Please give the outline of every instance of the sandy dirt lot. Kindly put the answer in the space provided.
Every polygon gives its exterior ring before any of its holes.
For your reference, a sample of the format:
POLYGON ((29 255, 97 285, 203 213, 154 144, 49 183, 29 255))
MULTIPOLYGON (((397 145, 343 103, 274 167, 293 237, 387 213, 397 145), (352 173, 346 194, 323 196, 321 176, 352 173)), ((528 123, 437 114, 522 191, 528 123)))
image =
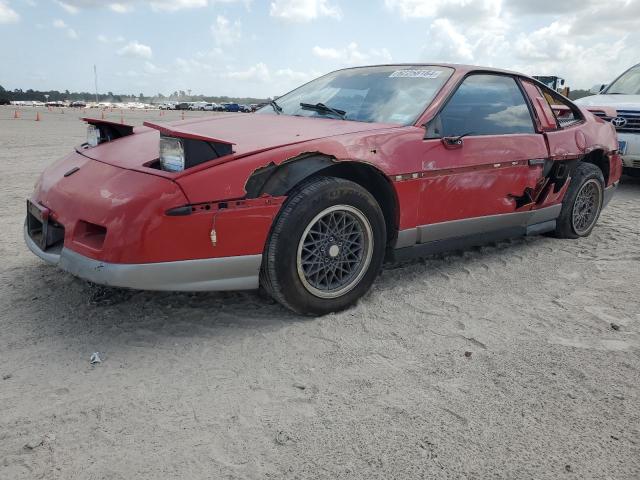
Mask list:
MULTIPOLYGON (((0 107, 0 220, 0 479, 391 479, 442 478, 640 479, 640 182, 627 177, 590 238, 574 241, 541 237, 521 239, 385 268, 370 294, 351 310, 317 319, 300 318, 253 293, 197 294, 134 292, 93 287, 42 263, 24 247, 22 236, 25 202, 41 169, 85 138, 79 112, 41 111, 42 122, 34 122, 35 110, 25 109, 20 120, 12 120, 13 110, 0 107), (92 352, 100 351, 104 362, 93 367, 88 360, 92 352)), ((158 112, 125 113, 125 121, 159 120, 158 112)))

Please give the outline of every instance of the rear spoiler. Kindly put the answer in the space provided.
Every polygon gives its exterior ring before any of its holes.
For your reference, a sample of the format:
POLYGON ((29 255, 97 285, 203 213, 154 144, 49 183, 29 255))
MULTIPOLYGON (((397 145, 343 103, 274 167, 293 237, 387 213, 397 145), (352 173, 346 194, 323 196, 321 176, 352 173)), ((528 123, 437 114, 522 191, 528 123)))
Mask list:
POLYGON ((235 143, 213 137, 190 131, 184 128, 176 127, 164 124, 158 124, 150 122, 144 122, 143 125, 150 128, 157 130, 163 135, 179 138, 190 140, 205 141, 203 142, 218 144, 226 146, 230 149, 235 143))

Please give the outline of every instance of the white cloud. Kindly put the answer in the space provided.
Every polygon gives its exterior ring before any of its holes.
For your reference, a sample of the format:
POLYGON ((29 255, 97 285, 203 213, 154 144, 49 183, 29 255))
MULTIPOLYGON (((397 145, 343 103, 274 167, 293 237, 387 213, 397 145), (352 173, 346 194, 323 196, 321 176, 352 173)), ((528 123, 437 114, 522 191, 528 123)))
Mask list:
POLYGON ((178 57, 175 62, 177 71, 184 74, 199 73, 209 73, 213 72, 213 68, 211 64, 194 59, 187 59, 178 57))
POLYGON ((113 4, 109 4, 109 8, 113 11, 117 13, 127 13, 132 11, 133 9, 133 5, 121 3, 111 3, 113 4))
POLYGON ((52 22, 53 28, 65 30, 66 35, 71 39, 77 39, 78 35, 76 31, 72 28, 67 25, 63 20, 59 19, 56 19, 52 22))
POLYGON ((346 65, 361 65, 365 63, 386 63, 391 62, 392 57, 388 49, 384 48, 380 49, 371 49, 365 52, 361 51, 357 43, 352 42, 344 48, 337 49, 335 48, 326 48, 317 46, 313 47, 312 52, 316 57, 333 61, 336 63, 346 65))
MULTIPOLYGON (((516 0, 385 0, 385 5, 390 12, 409 22, 429 20, 420 60, 427 62, 434 61, 456 63, 469 63, 516 70, 530 75, 551 74, 564 77, 572 88, 583 88, 595 83, 608 81, 637 61, 634 47, 640 40, 640 33, 637 28, 640 15, 640 0, 611 0, 607 3, 596 0, 542 0, 533 3, 516 0)), ((344 61, 346 55, 343 50, 315 50, 315 55, 344 61)))
POLYGON ((163 68, 157 66, 151 62, 149 61, 145 61, 144 65, 144 69, 145 73, 152 75, 157 74, 162 74, 167 72, 167 70, 163 68))
POLYGON ((69 13, 74 14, 78 13, 81 9, 106 7, 115 12, 120 13, 127 13, 133 11, 135 5, 148 5, 153 11, 173 12, 186 9, 203 8, 211 4, 222 3, 228 4, 233 3, 244 3, 248 10, 251 0, 153 0, 149 1, 139 0, 122 0, 115 2, 107 2, 100 0, 55 0, 57 4, 69 13))
POLYGON ((19 14, 11 8, 7 2, 0 0, 0 24, 5 24, 19 22, 20 18, 19 14))
POLYGON ((328 17, 340 20, 342 17, 342 10, 336 5, 330 4, 328 0, 276 0, 270 3, 270 15, 284 20, 295 22, 307 22, 322 17, 328 17))
POLYGON ((286 68, 284 69, 280 69, 275 72, 276 76, 288 81, 299 83, 307 82, 320 75, 313 72, 305 72, 295 71, 290 68, 286 68))
POLYGON ((152 57, 152 49, 148 46, 140 43, 136 41, 132 41, 120 49, 117 53, 122 56, 135 57, 139 58, 148 59, 152 57))
POLYGON ((168 11, 170 12, 185 9, 200 8, 205 7, 209 4, 207 0, 157 0, 149 2, 153 10, 157 10, 168 11))
POLYGON ((106 35, 102 34, 100 34, 96 37, 99 42, 104 43, 121 43, 125 42, 125 38, 121 36, 114 37, 110 37, 106 35))
POLYGON ((475 22, 484 18, 498 15, 502 10, 502 0, 385 0, 385 5, 389 10, 399 12, 404 19, 418 18, 447 17, 454 16, 459 20, 469 20, 475 22))
POLYGON ((271 78, 269 70, 266 64, 261 62, 245 70, 241 71, 231 71, 226 73, 225 76, 226 78, 245 81, 262 82, 269 82, 271 78))
POLYGON ((530 74, 557 75, 569 80, 570 86, 579 87, 586 87, 602 81, 603 72, 611 72, 609 80, 623 71, 625 67, 637 61, 634 57, 634 52, 628 49, 628 34, 622 34, 612 38, 607 35, 595 36, 587 43, 578 41, 573 33, 575 26, 573 22, 555 21, 548 25, 526 34, 522 33, 517 36, 513 45, 514 57, 512 61, 514 69, 530 74))
POLYGON ((433 56, 432 61, 446 61, 453 58, 456 62, 469 63, 474 62, 474 49, 469 40, 466 36, 458 31, 448 19, 440 18, 432 22, 430 30, 431 35, 435 41, 429 45, 433 56))
POLYGON ((211 27, 211 31, 215 39, 217 45, 230 45, 240 40, 242 36, 241 27, 241 22, 237 20, 232 23, 229 19, 221 15, 217 15, 215 23, 211 27))
POLYGON ((72 14, 76 14, 80 11, 79 10, 78 6, 74 5, 73 4, 56 0, 56 3, 61 7, 68 13, 72 14))

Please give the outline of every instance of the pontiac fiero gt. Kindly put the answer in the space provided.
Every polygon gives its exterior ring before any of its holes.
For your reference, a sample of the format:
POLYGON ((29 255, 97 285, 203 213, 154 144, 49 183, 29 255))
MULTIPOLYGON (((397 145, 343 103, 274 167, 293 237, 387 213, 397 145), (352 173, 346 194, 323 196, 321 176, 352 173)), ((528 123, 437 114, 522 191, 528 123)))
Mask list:
POLYGON ((88 141, 44 171, 27 203, 25 242, 38 257, 88 281, 112 286, 154 290, 204 291, 264 288, 273 298, 297 312, 318 315, 346 308, 367 292, 385 260, 430 254, 513 236, 549 233, 565 239, 589 236, 618 183, 622 169, 614 127, 533 79, 517 73, 459 65, 386 65, 338 70, 304 85, 251 114, 224 114, 162 124, 147 122, 140 128, 88 118, 88 141))

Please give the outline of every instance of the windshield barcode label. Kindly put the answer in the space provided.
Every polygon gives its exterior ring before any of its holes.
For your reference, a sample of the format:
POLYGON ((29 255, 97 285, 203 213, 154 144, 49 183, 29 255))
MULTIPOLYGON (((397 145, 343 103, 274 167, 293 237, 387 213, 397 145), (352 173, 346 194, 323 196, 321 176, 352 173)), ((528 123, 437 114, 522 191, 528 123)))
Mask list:
POLYGON ((419 70, 411 69, 409 70, 397 70, 390 74, 389 78, 423 78, 434 79, 438 77, 441 73, 441 71, 429 70, 419 70))

